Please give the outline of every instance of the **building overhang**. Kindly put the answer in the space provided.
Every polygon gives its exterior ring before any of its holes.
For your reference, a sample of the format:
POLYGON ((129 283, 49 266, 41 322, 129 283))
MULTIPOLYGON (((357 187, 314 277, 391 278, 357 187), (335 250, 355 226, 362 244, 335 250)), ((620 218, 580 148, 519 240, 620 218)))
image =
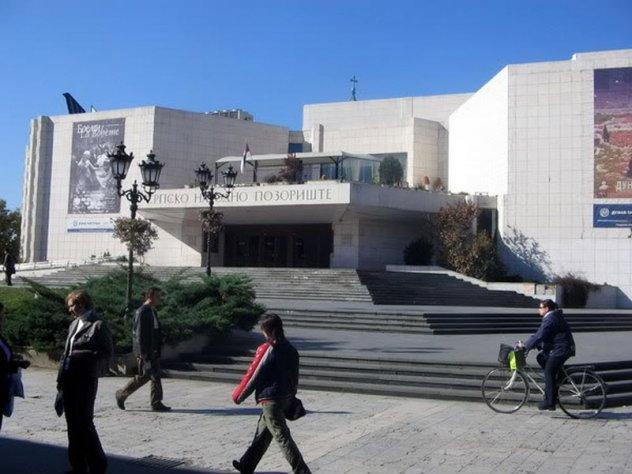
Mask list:
MULTIPOLYGON (((438 211, 442 208, 466 200, 465 196, 365 184, 333 181, 315 181, 302 184, 235 186, 229 197, 215 199, 215 209, 223 213, 225 224, 230 225, 335 223, 345 216, 354 215, 363 219, 373 219, 391 221, 410 221, 438 211)), ((197 188, 158 190, 148 203, 138 211, 142 216, 157 223, 174 224, 186 222, 199 222, 199 211, 209 207, 197 188)), ((215 190, 224 191, 221 187, 215 190)))

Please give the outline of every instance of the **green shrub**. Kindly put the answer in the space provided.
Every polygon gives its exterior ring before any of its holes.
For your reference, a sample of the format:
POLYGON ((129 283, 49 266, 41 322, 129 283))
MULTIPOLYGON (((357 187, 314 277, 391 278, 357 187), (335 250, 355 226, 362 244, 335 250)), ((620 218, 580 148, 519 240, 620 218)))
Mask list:
POLYGON ((466 274, 473 277, 487 281, 498 281, 505 275, 505 269, 500 259, 494 242, 486 231, 481 231, 475 235, 469 250, 470 254, 469 263, 466 274))
POLYGON ((410 243, 404 250, 404 261, 406 265, 429 265, 431 262, 433 254, 433 246, 431 242, 422 237, 410 243))
POLYGON ((442 208, 438 214, 437 223, 437 236, 440 246, 440 262, 455 271, 472 277, 490 281, 502 279, 505 271, 496 247, 493 240, 487 232, 482 231, 475 234, 473 230, 473 224, 480 213, 478 206, 468 203, 461 203, 442 208))
MULTIPOLYGON (((203 277, 199 281, 182 283, 182 273, 162 282, 146 272, 136 270, 134 278, 133 307, 142 305, 144 292, 152 286, 160 286, 165 292, 167 297, 158 309, 163 336, 166 343, 173 344, 184 341, 197 334, 207 334, 213 337, 220 337, 233 327, 250 330, 264 311, 264 307, 254 303, 255 294, 250 281, 245 275, 235 275, 203 277)), ((6 330, 10 343, 21 346, 30 346, 40 351, 56 355, 62 350, 71 318, 65 309, 64 298, 73 288, 85 288, 93 300, 95 309, 108 323, 112 332, 115 350, 120 353, 130 351, 132 338, 130 319, 125 317, 126 272, 118 269, 105 276, 88 280, 85 284, 63 289, 50 289, 31 281, 28 296, 23 298, 19 304, 8 308, 8 320, 12 320, 11 327, 6 330)))
POLYGON ((600 287, 572 273, 567 273, 566 275, 560 276, 556 276, 553 281, 557 285, 562 286, 562 294, 563 306, 569 308, 581 308, 585 307, 588 299, 589 293, 596 290, 600 287))

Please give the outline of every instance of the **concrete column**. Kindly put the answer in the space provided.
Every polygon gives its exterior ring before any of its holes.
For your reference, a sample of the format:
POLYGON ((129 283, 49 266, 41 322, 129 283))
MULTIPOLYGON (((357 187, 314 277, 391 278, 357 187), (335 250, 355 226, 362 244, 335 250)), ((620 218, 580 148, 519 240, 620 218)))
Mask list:
POLYGON ((358 268, 359 262, 359 220, 353 217, 349 217, 332 224, 333 236, 333 251, 330 263, 331 268, 358 268))

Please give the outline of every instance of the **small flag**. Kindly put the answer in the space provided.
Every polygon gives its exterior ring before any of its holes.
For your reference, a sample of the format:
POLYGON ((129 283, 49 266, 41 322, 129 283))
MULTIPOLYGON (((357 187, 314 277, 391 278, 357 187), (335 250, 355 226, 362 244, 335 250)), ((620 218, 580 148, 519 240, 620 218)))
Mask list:
POLYGON ((240 170, 242 174, 244 173, 244 169, 246 162, 251 156, 250 150, 248 144, 246 144, 244 152, 242 158, 241 163, 240 170))

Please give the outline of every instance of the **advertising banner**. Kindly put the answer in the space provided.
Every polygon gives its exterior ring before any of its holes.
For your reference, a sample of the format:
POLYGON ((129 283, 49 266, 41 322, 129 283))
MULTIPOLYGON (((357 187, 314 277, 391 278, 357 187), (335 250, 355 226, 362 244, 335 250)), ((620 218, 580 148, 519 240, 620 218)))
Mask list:
POLYGON ((114 228, 114 223, 112 219, 108 217, 87 217, 83 218, 69 218, 67 221, 67 232, 113 232, 114 228))
POLYGON ((595 69, 594 73, 594 198, 632 198, 632 68, 595 69))
POLYGON ((115 181, 112 175, 109 160, 106 155, 113 151, 114 147, 124 140, 125 118, 73 123, 73 135, 68 210, 68 214, 95 214, 118 213, 120 208, 120 199, 117 194, 115 181))
POLYGON ((593 227, 612 228, 632 228, 632 204, 598 204, 593 206, 593 227))

